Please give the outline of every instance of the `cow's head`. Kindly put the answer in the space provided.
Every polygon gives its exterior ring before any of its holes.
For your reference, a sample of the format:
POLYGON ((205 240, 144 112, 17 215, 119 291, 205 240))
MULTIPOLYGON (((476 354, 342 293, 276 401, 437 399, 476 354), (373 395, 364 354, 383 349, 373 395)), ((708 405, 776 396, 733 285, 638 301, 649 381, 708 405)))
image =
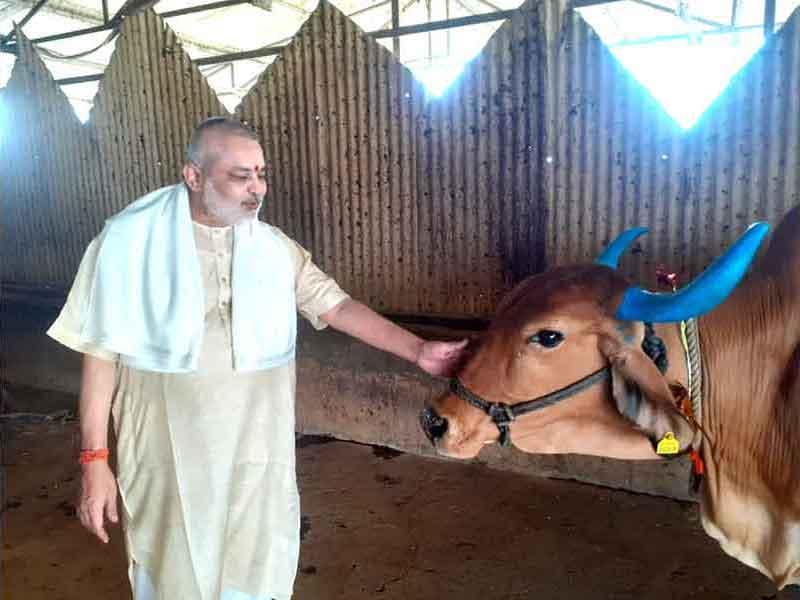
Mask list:
POLYGON ((652 443, 673 431, 683 450, 692 442, 695 432, 675 408, 668 382, 642 348, 646 322, 658 323, 682 321, 710 311, 729 295, 746 271, 769 227, 760 223, 750 228, 737 243, 692 283, 674 294, 654 294, 633 286, 616 270, 617 260, 629 244, 646 230, 630 230, 619 237, 594 264, 560 267, 524 280, 503 299, 488 330, 470 345, 469 354, 448 393, 419 415, 424 431, 440 453, 459 458, 473 458, 484 445, 508 439, 522 450, 539 453, 576 453, 625 458, 654 457, 652 443), (532 411, 516 417, 507 428, 509 406, 532 411))

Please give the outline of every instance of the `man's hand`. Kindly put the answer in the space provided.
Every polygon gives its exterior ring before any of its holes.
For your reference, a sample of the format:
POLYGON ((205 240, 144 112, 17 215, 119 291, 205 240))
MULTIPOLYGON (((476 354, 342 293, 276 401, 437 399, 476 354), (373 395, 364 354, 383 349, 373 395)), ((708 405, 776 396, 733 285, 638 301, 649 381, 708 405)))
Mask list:
POLYGON ((104 543, 108 543, 109 537, 105 529, 104 517, 112 523, 118 523, 117 504, 117 484, 114 476, 107 462, 103 460, 89 462, 82 466, 83 470, 79 500, 78 513, 82 525, 91 533, 95 535, 104 543))
POLYGON ((463 351, 468 343, 466 339, 456 342, 444 342, 424 341, 416 335, 402 328, 378 314, 364 304, 349 298, 320 316, 322 320, 338 330, 346 333, 376 348, 390 352, 404 359, 414 363, 429 374, 447 376, 451 375, 462 360, 463 351))
POLYGON ((466 339, 456 342, 425 341, 423 344, 416 362, 419 367, 430 374, 440 376, 451 376, 462 359, 468 340, 466 339))

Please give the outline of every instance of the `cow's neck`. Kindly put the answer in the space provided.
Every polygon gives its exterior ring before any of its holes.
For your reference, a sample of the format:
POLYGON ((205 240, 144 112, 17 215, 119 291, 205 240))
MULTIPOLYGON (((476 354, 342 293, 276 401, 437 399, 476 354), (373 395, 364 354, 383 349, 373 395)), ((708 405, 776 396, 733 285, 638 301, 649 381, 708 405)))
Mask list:
POLYGON ((657 324, 654 327, 657 336, 663 340, 667 348, 668 366, 665 376, 668 382, 674 382, 680 384, 688 389, 689 380, 686 357, 681 340, 680 329, 679 324, 671 323, 657 324))
POLYGON ((706 470, 706 479, 701 498, 703 526, 721 545, 726 552, 766 574, 779 584, 796 581, 800 570, 797 537, 786 533, 800 531, 800 496, 797 492, 797 482, 800 475, 800 445, 796 442, 800 420, 800 314, 791 278, 758 273, 748 278, 724 304, 698 321, 703 360, 703 426, 709 436, 701 448, 706 470))
MULTIPOLYGON (((795 426, 800 420, 800 406, 796 400, 786 399, 786 389, 792 387, 792 364, 797 362, 800 343, 800 312, 796 308, 796 299, 788 297, 779 281, 769 277, 751 277, 728 301, 699 320, 704 372, 703 391, 705 404, 709 407, 704 413, 704 426, 715 443, 721 438, 731 439, 730 432, 734 429, 743 447, 772 452, 784 452, 780 445, 789 441, 774 439, 776 435, 796 440, 795 426)), ((794 392, 788 392, 790 396, 797 397, 797 383, 794 392)))

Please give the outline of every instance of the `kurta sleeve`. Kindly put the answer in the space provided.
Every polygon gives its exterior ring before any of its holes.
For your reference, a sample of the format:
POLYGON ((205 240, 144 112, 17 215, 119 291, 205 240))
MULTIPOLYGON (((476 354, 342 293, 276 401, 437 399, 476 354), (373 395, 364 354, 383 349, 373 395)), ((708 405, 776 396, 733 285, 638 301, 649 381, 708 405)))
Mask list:
POLYGON ((117 353, 112 353, 84 340, 81 335, 83 320, 81 313, 89 303, 91 286, 97 259, 99 247, 97 237, 87 247, 65 304, 56 320, 47 331, 47 335, 63 345, 83 354, 88 354, 101 359, 112 361, 116 361, 118 357, 117 353))
POLYGON ((279 230, 272 228, 287 244, 295 269, 295 289, 298 312, 310 322, 315 329, 324 329, 327 325, 320 316, 350 297, 335 281, 314 264, 311 258, 311 254, 296 242, 279 230))

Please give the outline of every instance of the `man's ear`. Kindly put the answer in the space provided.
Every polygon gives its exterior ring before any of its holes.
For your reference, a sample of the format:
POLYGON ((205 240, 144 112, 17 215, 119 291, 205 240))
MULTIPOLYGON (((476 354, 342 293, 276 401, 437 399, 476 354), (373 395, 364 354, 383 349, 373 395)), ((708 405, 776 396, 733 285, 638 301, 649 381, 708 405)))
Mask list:
POLYGON ((679 441, 681 451, 687 449, 692 442, 695 434, 694 429, 676 407, 672 393, 666 380, 652 361, 641 348, 642 336, 630 333, 636 324, 622 324, 614 331, 601 334, 599 338, 599 348, 609 361, 612 371, 614 401, 621 414, 639 428, 655 443, 662 439, 667 432, 672 432, 679 441))
POLYGON ((187 162, 183 167, 182 172, 184 181, 189 189, 194 192, 202 192, 203 182, 202 172, 198 166, 192 163, 187 162))

